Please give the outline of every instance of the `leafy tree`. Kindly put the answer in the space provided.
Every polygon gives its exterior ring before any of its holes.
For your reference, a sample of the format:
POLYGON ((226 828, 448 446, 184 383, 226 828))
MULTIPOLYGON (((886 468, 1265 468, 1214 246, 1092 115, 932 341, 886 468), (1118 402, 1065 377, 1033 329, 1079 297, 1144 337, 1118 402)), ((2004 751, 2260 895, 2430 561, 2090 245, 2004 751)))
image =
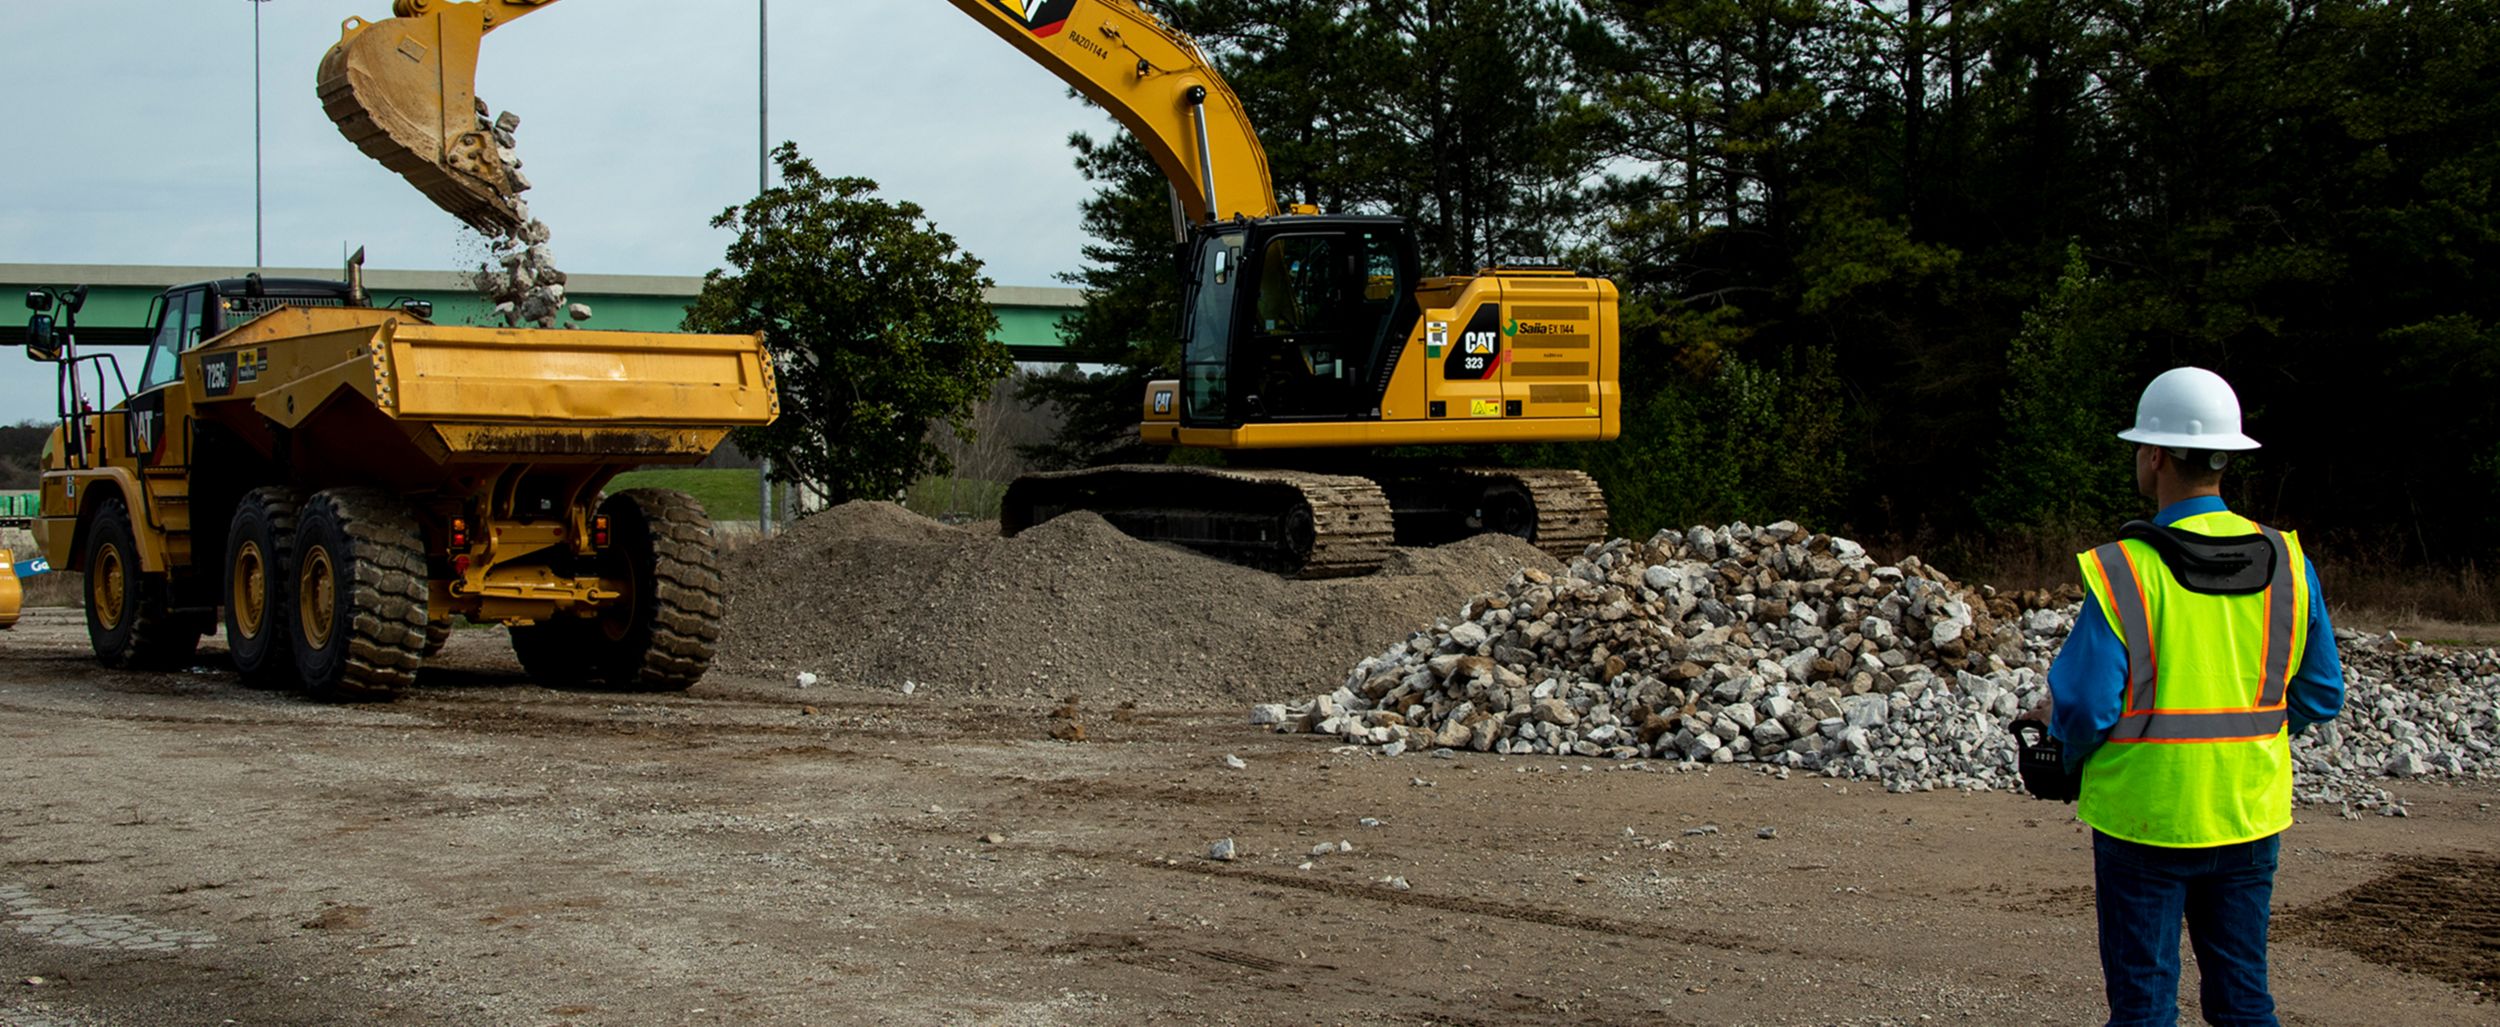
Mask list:
POLYGON ((1206 47, 1239 97, 1259 135, 1279 202, 1311 204, 1332 213, 1380 210, 1383 182, 1399 166, 1398 139, 1380 113, 1380 97, 1400 85, 1379 56, 1378 42, 1355 6, 1342 0, 1180 0, 1170 14, 1206 47))
POLYGON ((2069 246, 2067 265, 2057 282, 2024 317, 2024 330, 2012 342, 2002 408, 2006 429, 1992 455, 1992 486, 1981 499, 1981 513, 1998 529, 2041 529, 2057 535, 2104 529, 2138 505, 2126 445, 2113 440, 2114 426, 2130 422, 2138 383, 2126 371, 2136 363, 2128 332, 2112 310, 2110 281, 2091 272, 2079 246, 2069 246))
MULTIPOLYGON (((2234 503, 2291 527, 2340 529, 2380 552, 2451 563, 2500 555, 2500 259, 2500 0, 2096 4, 2007 0, 1171 0, 1264 129, 1280 193, 1333 210, 1407 215, 1419 223, 1430 270, 1464 272, 1485 254, 1560 246, 1620 288, 1625 434, 1607 446, 1519 448, 1518 460, 1585 466, 1607 484, 1623 531, 1701 520, 1795 516, 1874 536, 2067 535, 2139 511, 2114 432, 2142 384, 2171 365, 2198 363, 2231 378, 2266 448, 2234 473, 2234 503)), ((1149 174, 1094 179, 1125 217, 1088 226, 1104 244, 1083 282, 1104 295, 1081 329, 1137 369, 1159 362, 1169 322, 1134 297, 1170 295, 1160 184, 1149 174)), ((1137 398, 1126 382, 1092 401, 1125 430, 1137 398)))
POLYGON ((1598 45, 1599 34, 1574 6, 1550 0, 1368 0, 1352 5, 1368 60, 1379 68, 1376 92, 1339 101, 1365 105, 1367 120, 1386 131, 1367 140, 1371 151, 1350 161, 1376 182, 1378 208, 1414 219, 1426 268, 1464 274, 1505 255, 1558 253, 1581 214, 1584 181, 1594 176, 1604 158, 1609 121, 1589 99, 1581 78, 1582 59, 1598 45))
POLYGON ((981 263, 925 219, 918 205, 879 198, 873 180, 827 176, 788 142, 773 151, 783 184, 712 219, 713 226, 738 231, 725 256, 734 270, 713 269, 683 323, 691 332, 765 332, 774 356, 782 412, 774 424, 736 432, 741 449, 774 460, 776 477, 798 484, 833 502, 894 496, 921 474, 947 472, 948 458, 929 439, 931 424, 941 424, 969 441, 968 415, 1012 366, 1004 346, 995 341, 998 323, 982 292, 992 282, 981 274, 981 263))

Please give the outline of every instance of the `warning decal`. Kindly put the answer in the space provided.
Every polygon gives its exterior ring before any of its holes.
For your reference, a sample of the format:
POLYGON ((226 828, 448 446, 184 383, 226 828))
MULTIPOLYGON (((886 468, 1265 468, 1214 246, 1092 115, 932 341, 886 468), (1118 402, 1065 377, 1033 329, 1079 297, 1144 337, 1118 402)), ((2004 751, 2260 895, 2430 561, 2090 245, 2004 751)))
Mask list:
POLYGON ((1038 37, 1049 37, 1062 30, 1076 0, 992 0, 996 5, 1038 37))

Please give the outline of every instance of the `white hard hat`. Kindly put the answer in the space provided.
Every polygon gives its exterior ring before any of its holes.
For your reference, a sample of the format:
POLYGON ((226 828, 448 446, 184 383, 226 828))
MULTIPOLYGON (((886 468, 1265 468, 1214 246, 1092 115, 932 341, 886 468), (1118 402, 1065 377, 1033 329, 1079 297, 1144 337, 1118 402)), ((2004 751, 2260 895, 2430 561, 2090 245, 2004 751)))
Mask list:
POLYGON ((2199 367, 2178 367, 2161 374, 2146 387, 2140 399, 2134 427, 2117 435, 2122 440, 2155 446, 2212 451, 2240 451, 2258 449, 2260 443, 2242 433, 2242 411, 2234 389, 2220 375, 2199 367))

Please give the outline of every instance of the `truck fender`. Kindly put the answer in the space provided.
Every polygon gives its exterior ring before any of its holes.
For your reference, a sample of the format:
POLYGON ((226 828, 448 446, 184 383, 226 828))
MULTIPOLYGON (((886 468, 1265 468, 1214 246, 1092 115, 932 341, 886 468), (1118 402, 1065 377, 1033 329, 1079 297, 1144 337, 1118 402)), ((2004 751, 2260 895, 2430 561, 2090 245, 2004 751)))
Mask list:
POLYGON ((90 525, 103 504, 114 497, 123 499, 129 512, 142 572, 154 574, 166 573, 169 569, 162 537, 151 525, 141 489, 135 475, 125 468, 107 467, 78 472, 80 508, 69 553, 73 571, 86 572, 84 558, 90 525))

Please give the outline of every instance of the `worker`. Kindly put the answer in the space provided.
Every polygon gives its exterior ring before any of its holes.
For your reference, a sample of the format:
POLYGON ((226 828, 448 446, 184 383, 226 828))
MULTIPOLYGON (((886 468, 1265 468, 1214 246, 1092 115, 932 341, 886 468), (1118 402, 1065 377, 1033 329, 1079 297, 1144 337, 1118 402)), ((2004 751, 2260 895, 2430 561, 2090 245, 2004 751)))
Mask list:
POLYGON ((1269 242, 1264 252, 1259 282, 1257 330, 1266 333, 1284 335, 1301 331, 1305 322, 1298 280, 1299 262, 1287 250, 1289 239, 1277 239, 1269 242))
POLYGON ((2218 486, 2233 454, 2259 448, 2243 431, 2239 398, 2221 375, 2184 366, 2158 375, 2141 394, 2134 426, 2117 437, 2133 443, 2137 487, 2158 509, 2154 522, 2129 522, 2120 540, 2078 555, 2089 600, 2051 668, 2049 725, 2080 785, 2076 817, 2092 828, 2100 953, 2111 1025, 2176 1023, 2182 920, 2195 954, 2203 1019, 2217 1025, 2276 1025, 2267 975, 2269 911, 2281 833, 2292 824, 2290 738, 2341 712, 2343 671, 2318 579, 2295 534, 2261 525, 2227 509, 2218 486))

